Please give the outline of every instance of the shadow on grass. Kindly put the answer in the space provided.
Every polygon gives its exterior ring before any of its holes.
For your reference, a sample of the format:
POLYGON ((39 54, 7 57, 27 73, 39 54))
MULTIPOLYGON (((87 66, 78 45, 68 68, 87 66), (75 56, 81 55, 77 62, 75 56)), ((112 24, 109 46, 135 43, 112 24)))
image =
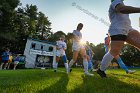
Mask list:
POLYGON ((69 79, 67 74, 65 74, 67 73, 63 74, 59 80, 57 82, 50 86, 45 88, 42 90, 37 91, 37 93, 67 93, 67 86, 69 79))
MULTIPOLYGON (((68 81, 69 83, 69 78, 66 73, 59 72, 55 73, 51 71, 43 70, 34 70, 32 71, 21 71, 13 72, 9 74, 3 74, 1 79, 0 82, 0 93, 140 93, 140 85, 135 83, 133 84, 126 83, 118 79, 120 78, 119 76, 122 78, 133 78, 133 76, 127 76, 129 77, 118 75, 119 74, 109 74, 109 77, 105 79, 100 78, 96 73, 94 77, 85 76, 83 73, 79 78, 81 79, 79 80, 83 80, 83 83, 80 84, 73 88, 76 88, 67 92, 68 81), (13 76, 8 76, 11 75, 13 76)), ((72 79, 72 83, 74 81, 79 82, 78 79, 72 79)), ((137 79, 134 77, 137 81, 138 79, 137 77, 137 79)), ((73 78, 77 78, 76 76, 73 78)))
POLYGON ((78 87, 72 91, 70 92, 73 93, 140 93, 140 86, 138 86, 135 84, 131 85, 133 84, 128 84, 123 82, 119 80, 115 77, 112 77, 112 76, 108 78, 102 79, 102 78, 98 76, 92 77, 84 76, 84 75, 82 76, 83 80, 83 84, 82 84, 78 87))
MULTIPOLYGON (((112 78, 112 76, 117 77, 118 77, 118 76, 123 78, 136 79, 137 80, 140 75, 138 74, 118 74, 112 73, 110 74, 112 78)), ((139 79, 140 81, 140 78, 139 79)))
MULTIPOLYGON (((62 73, 58 73, 54 74, 54 72, 45 70, 33 70, 29 71, 29 70, 27 71, 10 71, 9 73, 5 72, 6 74, 1 75, 0 77, 2 76, 0 83, 0 93, 36 93, 38 90, 43 89, 56 82, 55 81, 55 79, 57 84, 57 81, 60 77, 60 84, 63 84, 59 86, 62 87, 67 81, 67 79, 66 74, 62 73), (66 81, 62 82, 63 79, 66 81), (61 78, 61 77, 65 77, 65 78, 61 78)), ((41 92, 39 93, 46 93, 45 90, 41 92)), ((52 89, 54 87, 53 85, 52 89)), ((57 86, 56 87, 57 89, 57 86)))

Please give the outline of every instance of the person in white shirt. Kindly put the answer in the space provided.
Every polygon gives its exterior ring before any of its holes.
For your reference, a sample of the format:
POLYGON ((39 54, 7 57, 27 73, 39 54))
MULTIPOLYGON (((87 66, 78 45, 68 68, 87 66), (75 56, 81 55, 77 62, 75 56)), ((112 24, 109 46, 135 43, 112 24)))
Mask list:
MULTIPOLYGON (((111 38, 111 42, 110 44, 111 48, 109 52, 105 54, 102 60, 101 65, 97 72, 102 78, 106 78, 107 77, 105 71, 108 66, 113 58, 116 57, 117 57, 117 54, 118 56, 124 44, 124 42, 126 42, 138 49, 140 50, 140 35, 139 31, 136 30, 132 28, 130 19, 129 18, 129 14, 134 13, 140 13, 140 8, 138 8, 130 6, 126 6, 123 2, 123 0, 111 0, 111 4, 109 10, 109 16, 111 24, 109 28, 109 33, 111 38)), ((122 61, 119 57, 117 60, 118 61, 122 61)))
POLYGON ((69 70, 71 73, 72 69, 71 68, 74 63, 76 62, 79 52, 80 52, 81 55, 83 59, 83 63, 85 75, 93 76, 93 74, 90 74, 88 71, 88 62, 86 52, 84 45, 83 46, 80 42, 82 38, 82 33, 80 31, 82 30, 83 26, 83 24, 81 23, 79 23, 76 30, 73 31, 73 43, 72 47, 73 51, 73 57, 69 64, 69 70))
POLYGON ((69 71, 67 60, 67 58, 65 52, 65 51, 67 48, 67 46, 65 42, 64 43, 65 37, 63 34, 59 39, 60 40, 56 41, 56 50, 57 48, 56 55, 56 62, 54 66, 53 64, 54 72, 56 72, 57 71, 58 63, 60 59, 61 56, 62 58, 62 59, 64 63, 66 70, 67 75, 69 71))

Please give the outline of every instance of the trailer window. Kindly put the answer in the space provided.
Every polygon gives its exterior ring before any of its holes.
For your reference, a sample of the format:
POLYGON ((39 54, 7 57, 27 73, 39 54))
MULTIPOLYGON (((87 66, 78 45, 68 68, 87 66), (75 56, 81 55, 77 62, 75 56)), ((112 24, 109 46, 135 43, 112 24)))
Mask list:
POLYGON ((35 49, 36 45, 36 43, 32 43, 31 45, 31 49, 35 49))

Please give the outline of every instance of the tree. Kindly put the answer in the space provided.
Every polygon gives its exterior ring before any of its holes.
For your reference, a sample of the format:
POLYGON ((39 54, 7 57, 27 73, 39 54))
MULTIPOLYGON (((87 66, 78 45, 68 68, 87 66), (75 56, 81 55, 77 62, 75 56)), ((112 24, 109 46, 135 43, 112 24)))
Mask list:
POLYGON ((11 44, 15 39, 16 41, 15 34, 14 28, 15 28, 13 24, 14 24, 13 22, 15 14, 16 14, 15 8, 18 6, 19 2, 19 0, 0 0, 0 45, 1 45, 0 49, 1 51, 4 47, 11 46, 13 45, 11 44))
POLYGON ((73 37, 72 33, 68 33, 66 36, 67 46, 66 55, 67 53, 67 59, 70 60, 72 59, 72 54, 73 56, 72 49, 72 41, 73 37))
POLYGON ((102 43, 98 44, 97 46, 95 46, 91 44, 93 48, 94 54, 95 52, 94 59, 97 60, 102 60, 103 56, 104 56, 105 52, 104 44, 102 43))
POLYGON ((37 32, 39 37, 41 38, 39 39, 48 39, 49 37, 50 35, 51 37, 52 32, 50 30, 52 29, 50 27, 51 23, 48 19, 48 17, 47 17, 41 12, 39 12, 38 17, 37 21, 38 20, 37 24, 36 31, 37 32))
POLYGON ((38 12, 37 6, 35 5, 26 5, 26 7, 20 7, 20 6, 16 9, 15 9, 19 4, 19 0, 1 0, 0 3, 0 39, 4 41, 0 41, 1 49, 5 47, 9 47, 10 48, 14 51, 21 51, 21 49, 23 54, 23 52, 25 47, 26 41, 27 38, 30 37, 38 39, 47 39, 50 34, 52 34, 50 26, 51 26, 51 22, 48 19, 42 12, 38 12), (40 30, 37 28, 41 28, 42 26, 42 29, 40 30), (39 34, 37 33, 41 33, 41 35, 39 34))
POLYGON ((50 38, 48 40, 51 42, 56 42, 62 34, 63 35, 66 37, 66 34, 62 31, 57 31, 56 33, 52 34, 50 38))
POLYGON ((140 58, 140 51, 137 49, 127 44, 126 44, 122 50, 121 53, 121 57, 126 65, 131 66, 139 66, 140 65, 140 61, 139 56, 140 58))

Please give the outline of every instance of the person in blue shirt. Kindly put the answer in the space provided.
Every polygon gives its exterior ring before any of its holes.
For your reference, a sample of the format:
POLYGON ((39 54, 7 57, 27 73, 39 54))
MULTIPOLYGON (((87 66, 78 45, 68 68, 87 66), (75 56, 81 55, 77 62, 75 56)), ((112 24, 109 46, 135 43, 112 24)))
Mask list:
POLYGON ((7 65, 8 65, 8 61, 9 61, 9 55, 11 55, 11 52, 9 52, 11 50, 7 48, 5 49, 5 51, 2 53, 2 63, 1 62, 0 69, 2 69, 3 68, 3 65, 4 65, 4 69, 6 69, 7 65), (5 64, 5 65, 4 64, 5 64))

